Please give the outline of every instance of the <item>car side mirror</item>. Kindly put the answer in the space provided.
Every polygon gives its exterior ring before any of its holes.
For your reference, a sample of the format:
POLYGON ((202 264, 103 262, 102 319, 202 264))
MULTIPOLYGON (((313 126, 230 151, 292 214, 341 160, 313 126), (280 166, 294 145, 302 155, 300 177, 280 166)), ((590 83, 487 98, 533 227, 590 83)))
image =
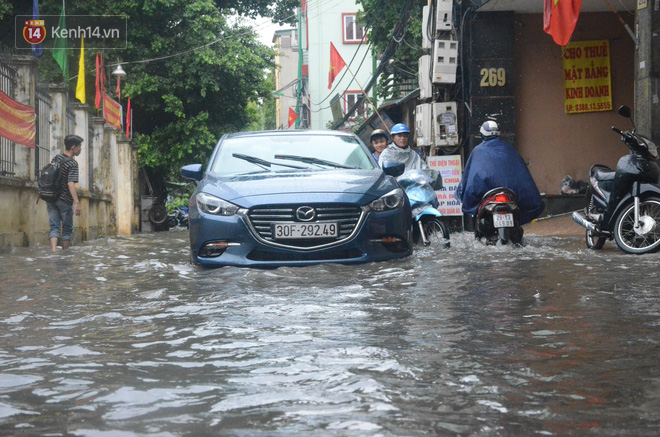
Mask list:
POLYGON ((385 161, 382 168, 385 174, 390 176, 397 177, 403 174, 405 170, 405 164, 400 162, 396 162, 385 161))
POLYGON ((192 181, 201 181, 202 177, 203 177, 202 166, 201 164, 191 164, 185 166, 181 168, 181 173, 184 179, 192 181))

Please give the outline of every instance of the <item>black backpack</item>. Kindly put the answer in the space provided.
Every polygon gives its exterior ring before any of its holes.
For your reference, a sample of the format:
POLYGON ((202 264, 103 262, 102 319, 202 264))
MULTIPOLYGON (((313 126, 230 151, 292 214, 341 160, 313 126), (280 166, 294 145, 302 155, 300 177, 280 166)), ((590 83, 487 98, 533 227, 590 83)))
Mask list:
POLYGON ((41 170, 38 182, 38 190, 40 198, 48 202, 54 202, 57 200, 60 190, 61 167, 63 163, 73 158, 64 157, 66 158, 64 160, 60 161, 56 158, 41 170))

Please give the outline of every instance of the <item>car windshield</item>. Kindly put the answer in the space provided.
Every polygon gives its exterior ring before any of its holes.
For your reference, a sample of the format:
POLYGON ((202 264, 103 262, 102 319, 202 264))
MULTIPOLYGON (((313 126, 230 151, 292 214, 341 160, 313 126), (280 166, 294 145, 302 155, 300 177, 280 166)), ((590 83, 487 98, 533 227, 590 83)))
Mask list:
POLYGON ((301 170, 368 169, 376 168, 369 156, 367 149, 354 137, 339 135, 279 135, 228 138, 223 141, 213 163, 211 172, 220 176, 224 176, 257 172, 269 172, 292 171, 301 170))

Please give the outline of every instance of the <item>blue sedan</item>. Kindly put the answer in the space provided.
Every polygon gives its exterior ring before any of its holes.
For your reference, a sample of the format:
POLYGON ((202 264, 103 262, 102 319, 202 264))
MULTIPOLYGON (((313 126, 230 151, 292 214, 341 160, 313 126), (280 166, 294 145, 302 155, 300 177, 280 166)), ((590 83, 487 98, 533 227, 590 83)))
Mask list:
POLYGON ((403 164, 381 170, 363 142, 354 134, 334 131, 269 131, 230 134, 223 136, 215 148, 205 173, 200 163, 182 167, 182 174, 186 179, 196 181, 197 187, 189 202, 189 231, 192 263, 210 267, 225 266, 252 266, 259 267, 298 266, 329 262, 351 264, 402 258, 412 254, 411 228, 412 224, 409 200, 394 178, 403 172, 403 164))

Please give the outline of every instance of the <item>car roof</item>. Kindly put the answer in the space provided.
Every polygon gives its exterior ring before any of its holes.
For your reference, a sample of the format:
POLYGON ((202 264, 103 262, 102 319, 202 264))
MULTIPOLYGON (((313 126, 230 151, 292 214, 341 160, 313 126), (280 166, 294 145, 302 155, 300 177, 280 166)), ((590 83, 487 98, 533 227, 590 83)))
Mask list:
POLYGON ((298 130, 269 130, 261 131, 239 132, 227 134, 225 138, 253 137, 294 135, 301 136, 348 136, 352 137, 355 135, 351 132, 331 130, 306 130, 300 129, 298 130))

